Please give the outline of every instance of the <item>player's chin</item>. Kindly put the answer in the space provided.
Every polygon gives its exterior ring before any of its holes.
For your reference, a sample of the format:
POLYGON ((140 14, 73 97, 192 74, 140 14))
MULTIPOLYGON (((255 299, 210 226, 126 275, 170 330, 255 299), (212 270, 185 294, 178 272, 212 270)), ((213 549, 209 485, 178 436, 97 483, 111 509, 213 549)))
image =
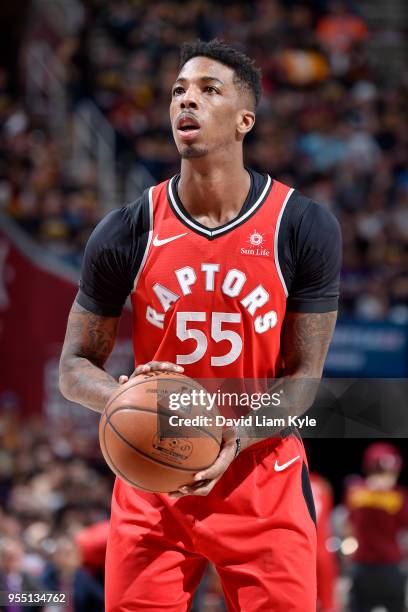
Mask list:
POLYGON ((205 145, 195 144, 183 145, 185 144, 179 146, 179 152, 182 158, 185 159, 199 158, 204 156, 208 154, 208 149, 205 145))

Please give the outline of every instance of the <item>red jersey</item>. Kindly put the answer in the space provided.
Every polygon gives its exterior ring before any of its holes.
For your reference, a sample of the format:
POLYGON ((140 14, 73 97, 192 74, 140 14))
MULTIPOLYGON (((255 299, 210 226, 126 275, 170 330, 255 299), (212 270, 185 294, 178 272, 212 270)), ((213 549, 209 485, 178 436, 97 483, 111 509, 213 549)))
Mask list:
POLYGON ((341 255, 341 238, 338 223, 327 209, 292 189, 250 169, 251 188, 239 214, 227 224, 211 229, 197 222, 184 208, 177 194, 177 176, 144 192, 137 200, 108 214, 93 231, 85 250, 77 302, 91 313, 111 317, 120 316, 125 300, 130 294, 133 307, 133 339, 136 364, 154 360, 169 360, 184 366, 188 375, 201 378, 243 377, 254 378, 274 377, 280 373, 280 336, 286 311, 305 312, 329 312, 337 309, 341 255))
POLYGON ((218 228, 210 229, 199 224, 179 208, 175 195, 174 178, 151 188, 149 194, 150 216, 150 231, 144 260, 135 281, 132 297, 134 325, 133 338, 136 364, 152 360, 171 361, 183 366, 188 376, 203 378, 245 377, 250 378, 274 378, 280 370, 280 337, 286 309, 287 292, 277 257, 277 242, 280 220, 286 204, 294 190, 268 177, 262 193, 245 214, 218 228))

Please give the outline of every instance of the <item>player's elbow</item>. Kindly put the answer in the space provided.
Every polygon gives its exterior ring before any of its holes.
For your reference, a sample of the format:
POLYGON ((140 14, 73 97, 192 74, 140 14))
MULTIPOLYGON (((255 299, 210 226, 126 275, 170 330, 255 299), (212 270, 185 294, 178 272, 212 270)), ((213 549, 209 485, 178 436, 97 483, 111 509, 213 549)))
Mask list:
POLYGON ((66 380, 63 373, 60 373, 59 378, 59 389, 61 393, 64 398, 69 400, 70 399, 69 392, 69 385, 66 380))
POLYGON ((62 395, 68 400, 72 399, 72 394, 74 379, 73 381, 74 368, 73 363, 74 357, 63 352, 60 359, 59 368, 59 389, 62 395))

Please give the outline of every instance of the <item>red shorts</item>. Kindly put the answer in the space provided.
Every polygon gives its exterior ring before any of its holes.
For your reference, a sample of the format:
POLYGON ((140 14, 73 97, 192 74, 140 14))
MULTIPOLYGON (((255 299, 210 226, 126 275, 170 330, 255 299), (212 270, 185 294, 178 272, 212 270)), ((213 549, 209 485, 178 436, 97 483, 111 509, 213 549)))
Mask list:
POLYGON ((139 610, 183 612, 190 609, 193 595, 209 560, 214 564, 221 580, 228 609, 232 611, 257 612, 316 612, 316 536, 313 504, 304 449, 300 439, 294 434, 281 440, 271 439, 249 447, 237 457, 207 497, 190 496, 172 500, 165 494, 155 494, 139 491, 117 479, 113 491, 111 524, 106 559, 106 612, 127 612, 139 610))

